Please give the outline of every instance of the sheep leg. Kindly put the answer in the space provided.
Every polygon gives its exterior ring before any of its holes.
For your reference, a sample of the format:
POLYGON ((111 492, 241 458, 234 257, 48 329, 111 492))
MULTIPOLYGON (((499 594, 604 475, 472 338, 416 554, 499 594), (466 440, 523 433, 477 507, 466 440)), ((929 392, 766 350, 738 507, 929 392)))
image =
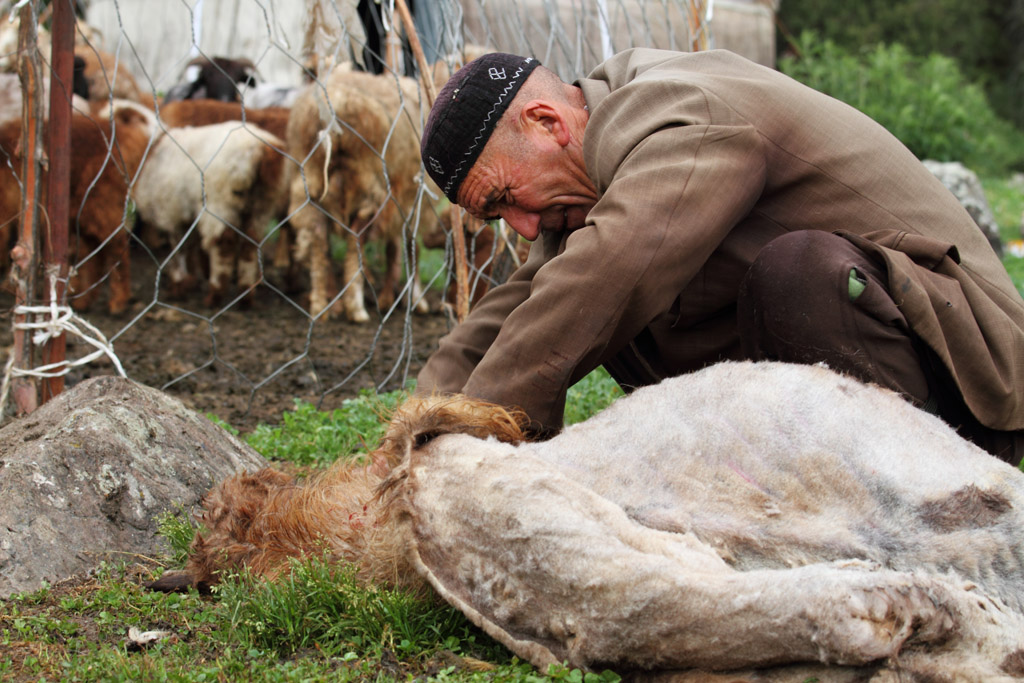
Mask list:
POLYGON ((286 221, 277 226, 277 240, 275 246, 274 255, 272 263, 275 268, 287 272, 291 271, 292 261, 291 251, 293 239, 291 234, 292 230, 290 222, 286 221))
MULTIPOLYGON (((327 223, 326 217, 317 209, 310 205, 305 205, 293 216, 292 220, 296 230, 295 253, 296 262, 305 263, 309 271, 310 283, 309 314, 314 317, 324 312, 335 293, 332 271, 328 252, 327 223)), ((330 317, 333 311, 326 311, 325 316, 330 317)))
POLYGON ((260 224, 262 218, 258 217, 251 222, 244 235, 238 238, 239 243, 235 260, 236 275, 238 284, 245 291, 245 295, 240 304, 245 307, 251 304, 256 286, 261 281, 260 270, 258 240, 258 235, 252 226, 260 224))
POLYGON ((203 304, 208 307, 219 306, 227 292, 228 285, 234 273, 234 259, 237 237, 233 229, 205 211, 199 220, 198 227, 201 237, 202 250, 207 254, 209 269, 209 284, 208 291, 203 304))
POLYGON ((347 247, 344 262, 344 290, 342 298, 346 315, 349 321, 362 324, 370 320, 364 304, 364 293, 362 247, 363 240, 359 237, 360 233, 365 231, 365 226, 360 221, 352 225, 346 236, 347 247))
POLYGON ((125 312, 131 299, 131 267, 129 237, 126 229, 122 228, 112 237, 103 250, 104 269, 110 273, 110 295, 108 303, 108 310, 111 315, 119 315, 125 312))
POLYGON ((184 298, 196 285, 196 278, 189 271, 187 264, 188 259, 187 254, 182 251, 178 251, 172 257, 168 265, 166 273, 169 281, 167 287, 170 298, 179 300, 184 298))
MULTIPOLYGON (((99 255, 93 254, 76 267, 70 281, 71 289, 74 295, 71 299, 71 304, 74 309, 80 311, 88 311, 98 298, 99 288, 97 284, 101 276, 99 255)), ((87 253, 90 251, 83 243, 78 251, 87 253)))
POLYGON ((410 263, 410 273, 409 275, 412 280, 412 300, 414 303, 414 312, 421 314, 426 314, 430 312, 429 306, 423 290, 422 282, 419 271, 419 245, 414 237, 411 241, 411 246, 413 257, 410 263))
POLYGON ((401 236, 393 236, 387 240, 385 245, 386 265, 383 281, 377 295, 378 304, 382 311, 387 311, 392 307, 395 301, 395 293, 401 277, 402 260, 401 253, 401 236))
POLYGON ((860 664, 897 655, 906 641, 939 641, 950 635, 970 600, 969 593, 942 579, 868 568, 862 563, 831 563, 776 570, 735 571, 695 535, 660 531, 636 524, 623 510, 541 459, 495 446, 484 454, 479 441, 450 435, 413 454, 405 487, 405 531, 412 540, 412 562, 441 595, 488 633, 541 668, 567 659, 572 666, 598 668, 609 662, 645 669, 700 668, 728 669, 796 662, 860 664))
MULTIPOLYGON (((378 302, 381 310, 388 310, 394 305, 395 295, 400 283, 403 269, 403 249, 406 245, 402 235, 396 235, 388 240, 386 246, 386 268, 384 281, 378 295, 378 302)), ((409 265, 409 274, 411 281, 411 294, 414 312, 424 314, 429 313, 429 307, 423 295, 423 291, 417 268, 412 267, 418 263, 418 258, 411 258, 409 265)), ((414 240, 408 245, 418 257, 418 246, 414 240)))

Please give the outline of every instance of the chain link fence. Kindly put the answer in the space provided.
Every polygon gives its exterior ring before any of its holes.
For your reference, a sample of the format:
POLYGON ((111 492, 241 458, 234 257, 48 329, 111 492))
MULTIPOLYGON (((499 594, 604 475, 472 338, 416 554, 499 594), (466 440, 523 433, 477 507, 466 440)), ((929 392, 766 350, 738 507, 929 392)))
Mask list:
POLYGON ((484 50, 500 50, 534 56, 567 81, 579 77, 616 51, 638 45, 690 51, 725 46, 767 64, 774 58, 771 3, 697 0, 308 0, 303 3, 280 0, 24 0, 0 2, 3 20, 0 30, 0 232, 4 286, 6 365, 0 418, 25 413, 64 384, 99 374, 118 373, 181 397, 187 404, 243 427, 274 421, 298 398, 328 409, 364 389, 397 389, 416 373, 443 334, 488 287, 504 280, 525 256, 526 246, 500 224, 478 226, 450 209, 419 167, 418 137, 433 95, 453 69, 484 50), (67 197, 64 215, 54 200, 67 197))

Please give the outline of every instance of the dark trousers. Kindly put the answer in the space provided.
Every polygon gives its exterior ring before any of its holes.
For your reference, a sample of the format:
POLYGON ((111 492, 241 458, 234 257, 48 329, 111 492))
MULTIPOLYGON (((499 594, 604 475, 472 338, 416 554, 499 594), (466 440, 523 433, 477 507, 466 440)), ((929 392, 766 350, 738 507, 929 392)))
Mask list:
POLYGON ((738 327, 743 356, 755 360, 772 360, 810 364, 823 362, 832 369, 892 389, 919 407, 937 414, 966 438, 1001 459, 1018 466, 1024 456, 1024 431, 1006 432, 986 428, 968 411, 961 394, 940 362, 914 334, 888 292, 886 269, 844 238, 822 231, 801 231, 784 234, 764 247, 742 282, 737 303, 738 327))

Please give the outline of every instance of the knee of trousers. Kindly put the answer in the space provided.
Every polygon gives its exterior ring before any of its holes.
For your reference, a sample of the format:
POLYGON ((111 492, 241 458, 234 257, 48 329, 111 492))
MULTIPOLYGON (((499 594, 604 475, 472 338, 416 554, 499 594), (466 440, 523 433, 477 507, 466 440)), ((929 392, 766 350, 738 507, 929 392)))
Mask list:
POLYGON ((797 231, 783 235, 768 243, 758 254, 741 283, 738 298, 739 327, 741 336, 796 337, 805 342, 811 342, 819 334, 834 335, 832 328, 839 309, 850 305, 849 281, 852 269, 861 274, 866 268, 860 251, 844 238, 822 231, 797 231))

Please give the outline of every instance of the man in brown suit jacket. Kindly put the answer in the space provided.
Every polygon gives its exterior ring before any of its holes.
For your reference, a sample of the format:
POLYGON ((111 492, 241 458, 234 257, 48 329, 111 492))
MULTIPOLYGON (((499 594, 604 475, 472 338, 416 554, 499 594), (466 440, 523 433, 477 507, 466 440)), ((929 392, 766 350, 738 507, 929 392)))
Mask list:
POLYGON ((746 358, 819 363, 895 390, 922 408, 938 414, 985 449, 1016 465, 1024 455, 1024 302, 981 232, 956 200, 897 139, 861 112, 778 73, 722 50, 688 54, 636 48, 617 55, 574 84, 565 83, 534 60, 505 54, 486 55, 462 68, 443 88, 426 123, 422 146, 424 165, 447 196, 480 218, 501 218, 533 244, 527 263, 506 283, 489 292, 439 346, 418 377, 418 391, 458 392, 526 410, 540 432, 560 429, 567 389, 601 364, 628 390, 724 360, 746 358))

